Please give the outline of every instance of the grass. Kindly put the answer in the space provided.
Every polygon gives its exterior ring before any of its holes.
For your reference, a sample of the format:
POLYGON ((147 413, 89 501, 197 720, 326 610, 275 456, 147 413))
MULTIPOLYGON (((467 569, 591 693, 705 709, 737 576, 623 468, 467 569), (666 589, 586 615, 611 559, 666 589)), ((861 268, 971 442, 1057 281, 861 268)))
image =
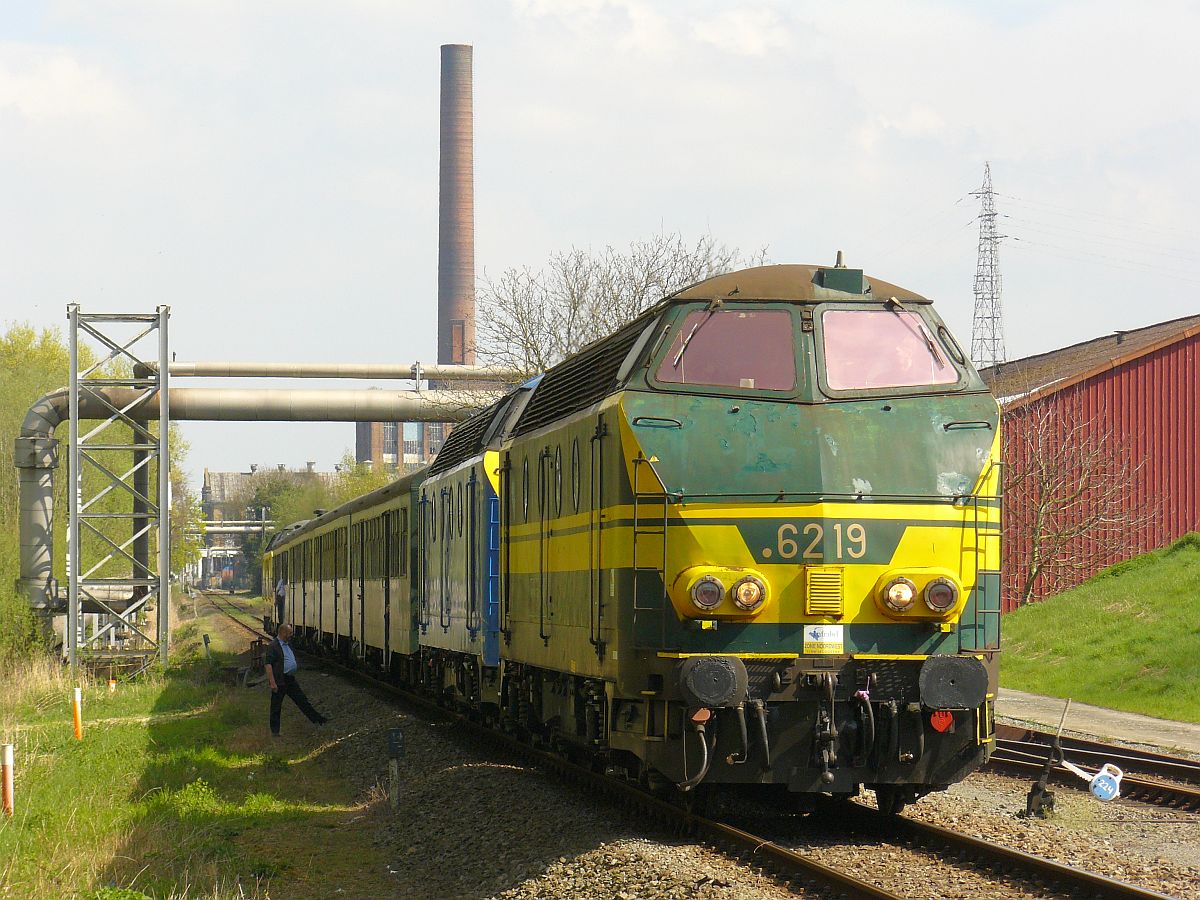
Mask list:
MULTIPOLYGON (((109 693, 107 685, 84 685, 84 741, 74 740, 69 699, 73 685, 60 668, 43 662, 1 676, 0 740, 17 744, 17 814, 11 822, 0 821, 0 898, 76 896, 88 900, 137 900, 141 898, 324 897, 339 883, 350 896, 372 895, 357 868, 383 873, 372 846, 368 808, 379 805, 379 796, 360 801, 323 756, 336 750, 336 740, 320 743, 315 732, 299 732, 274 742, 266 733, 264 692, 228 686, 219 671, 232 655, 218 650, 212 662, 200 658, 194 642, 181 642, 190 651, 174 659, 171 667, 109 693)), ((196 631, 217 629, 202 620, 196 631)))
POLYGON ((1048 600, 1019 609, 1005 616, 1001 686, 1165 718, 1200 723, 1200 534, 1190 533, 1167 547, 1114 566, 1076 588, 1048 600))

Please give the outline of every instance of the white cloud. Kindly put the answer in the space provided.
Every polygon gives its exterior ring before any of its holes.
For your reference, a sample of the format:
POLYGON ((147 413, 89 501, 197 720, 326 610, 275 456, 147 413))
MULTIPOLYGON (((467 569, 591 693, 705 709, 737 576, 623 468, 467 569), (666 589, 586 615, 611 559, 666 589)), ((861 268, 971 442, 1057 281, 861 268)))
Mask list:
POLYGON ((695 39, 725 52, 743 56, 761 56, 770 51, 788 48, 792 43, 791 28, 776 11, 768 8, 760 8, 727 9, 714 16, 700 19, 692 24, 690 31, 695 39))
MULTIPOLYGON (((1193 94, 1200 64, 1190 45, 1200 28, 1196 5, 1164 0, 1151 16, 1122 0, 963 4, 934 0, 821 3, 798 0, 516 0, 508 5, 474 0, 237 3, 232 0, 48 0, 0 43, 0 157, 7 213, 0 221, 0 316, 56 325, 69 298, 95 308, 175 306, 172 341, 181 358, 429 359, 436 280, 438 44, 475 43, 477 261, 480 271, 534 264, 562 247, 618 245, 658 230, 710 233, 742 249, 768 245, 775 261, 824 261, 840 246, 872 274, 932 295, 966 342, 975 249, 972 203, 953 203, 980 180, 983 159, 991 159, 998 188, 1010 194, 1115 217, 1121 232, 1110 256, 1135 257, 1141 222, 1195 235, 1191 212, 1200 200, 1192 156, 1200 131, 1193 94)), ((1010 348, 1020 354, 1183 313, 1189 296, 1177 289, 1131 305, 1145 277, 1104 268, 1096 257, 1063 258, 1030 243, 1003 248, 1010 348)), ((346 427, 308 447, 308 432, 268 428, 272 447, 296 447, 295 461, 337 458, 353 431, 346 427)), ((215 435, 195 442, 194 462, 232 468, 231 458, 269 461, 273 451, 240 446, 215 435)))
POLYGON ((0 112, 13 112, 32 123, 60 120, 103 120, 130 119, 136 115, 136 105, 109 74, 96 66, 84 64, 64 49, 31 47, 8 43, 0 45, 0 112))

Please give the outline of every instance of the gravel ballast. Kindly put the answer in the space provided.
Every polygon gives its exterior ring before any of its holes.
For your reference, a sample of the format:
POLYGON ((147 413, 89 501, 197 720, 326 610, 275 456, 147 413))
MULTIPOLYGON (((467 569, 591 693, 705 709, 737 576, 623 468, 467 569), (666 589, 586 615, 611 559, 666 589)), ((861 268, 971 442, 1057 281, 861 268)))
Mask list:
MULTIPOLYGON (((375 844, 383 853, 397 897, 779 898, 798 895, 781 883, 720 852, 665 833, 528 766, 498 761, 496 751, 475 751, 453 725, 427 722, 400 709, 391 701, 341 677, 309 671, 304 685, 319 708, 335 711, 327 746, 329 761, 354 785, 376 825, 375 844), (392 815, 387 798, 386 732, 395 726, 404 730, 405 744, 397 813, 392 815)), ((1059 810, 1052 820, 1021 819, 1028 782, 1007 776, 982 773, 944 793, 931 795, 905 810, 906 815, 1180 897, 1195 896, 1200 882, 1200 816, 1124 801, 1103 805, 1081 792, 1059 788, 1059 810)), ((819 860, 912 897, 1046 897, 1046 893, 898 843, 857 842, 835 832, 826 840, 811 824, 789 844, 812 849, 819 860)))
POLYGON ((328 759, 355 785, 377 823, 376 845, 384 851, 397 896, 409 898, 492 897, 521 898, 595 897, 616 898, 786 898, 798 893, 717 851, 644 828, 614 808, 529 767, 498 762, 473 751, 452 726, 428 722, 397 708, 393 703, 339 677, 310 671, 304 686, 318 708, 336 713, 329 725, 328 759), (385 734, 394 726, 403 729, 405 740, 397 814, 393 815, 385 795, 388 767, 385 734))

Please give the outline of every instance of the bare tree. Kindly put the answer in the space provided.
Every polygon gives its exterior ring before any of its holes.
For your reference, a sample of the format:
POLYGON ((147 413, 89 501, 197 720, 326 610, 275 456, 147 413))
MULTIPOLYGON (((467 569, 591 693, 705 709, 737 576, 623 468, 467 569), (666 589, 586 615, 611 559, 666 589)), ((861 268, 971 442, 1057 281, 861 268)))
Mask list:
POLYGON ((1137 489, 1146 460, 1136 458, 1130 443, 1106 423, 1103 416, 1089 410, 1080 391, 1068 389, 1010 411, 1005 418, 1005 495, 1004 502, 1005 562, 1020 605, 1072 588, 1104 567, 1143 551, 1143 533, 1156 511, 1146 506, 1137 489))
POLYGON ((554 254, 543 269, 510 268, 494 280, 483 277, 479 292, 479 355, 489 362, 531 373, 543 371, 587 344, 615 331, 660 299, 694 282, 745 266, 764 263, 765 248, 747 256, 707 235, 692 244, 675 232, 632 243, 626 251, 607 247, 600 253, 576 248, 554 254))

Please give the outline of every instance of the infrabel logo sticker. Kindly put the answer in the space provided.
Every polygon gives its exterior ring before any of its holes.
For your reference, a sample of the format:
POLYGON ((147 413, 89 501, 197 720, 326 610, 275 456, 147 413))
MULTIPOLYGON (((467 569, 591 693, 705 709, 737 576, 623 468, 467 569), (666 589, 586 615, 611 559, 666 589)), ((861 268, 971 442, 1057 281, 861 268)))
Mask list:
POLYGON ((843 625, 832 625, 819 624, 804 626, 803 653, 808 654, 840 654, 844 653, 843 630, 843 625))

